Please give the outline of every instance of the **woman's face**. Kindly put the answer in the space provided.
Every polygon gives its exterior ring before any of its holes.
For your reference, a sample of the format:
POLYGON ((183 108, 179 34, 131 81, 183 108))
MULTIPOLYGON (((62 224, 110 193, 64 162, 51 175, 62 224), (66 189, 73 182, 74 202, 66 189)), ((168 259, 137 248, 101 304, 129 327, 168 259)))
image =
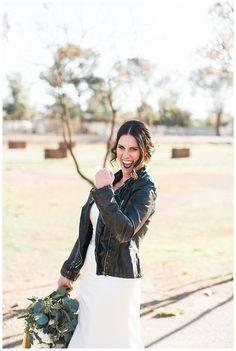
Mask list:
MULTIPOLYGON (((133 168, 134 163, 138 160, 140 156, 140 152, 136 138, 129 134, 126 135, 122 135, 118 141, 116 152, 117 152, 117 159, 120 165, 123 175, 124 176, 128 176, 130 175, 133 168)), ((142 163, 135 168, 136 170, 140 169, 143 165, 143 163, 142 163)))

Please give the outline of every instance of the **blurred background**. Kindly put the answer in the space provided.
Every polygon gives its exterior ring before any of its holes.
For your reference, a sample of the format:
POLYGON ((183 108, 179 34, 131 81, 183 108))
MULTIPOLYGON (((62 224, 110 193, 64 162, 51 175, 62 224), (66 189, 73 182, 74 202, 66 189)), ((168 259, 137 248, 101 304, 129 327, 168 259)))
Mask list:
MULTIPOLYGON (((150 127, 156 151, 148 167, 159 188, 157 207, 148 233, 144 239, 141 250, 143 266, 141 317, 146 348, 160 348, 233 347, 233 311, 232 307, 233 255, 233 17, 233 2, 199 1, 94 1, 21 2, 4 2, 3 9, 3 151, 3 348, 18 348, 21 344, 24 326, 23 319, 17 319, 28 304, 27 297, 48 295, 56 288, 61 266, 69 254, 78 234, 80 211, 94 182, 94 174, 102 167, 109 167, 110 148, 120 124, 130 119, 140 119, 150 127)), ((79 298, 79 280, 72 295, 79 298)))

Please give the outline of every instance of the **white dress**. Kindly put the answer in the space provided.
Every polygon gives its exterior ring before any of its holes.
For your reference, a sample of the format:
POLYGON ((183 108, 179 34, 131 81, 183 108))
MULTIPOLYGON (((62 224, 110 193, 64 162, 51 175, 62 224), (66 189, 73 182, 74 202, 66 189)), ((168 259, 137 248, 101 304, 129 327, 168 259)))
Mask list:
POLYGON ((144 348, 142 337, 140 315, 140 306, 141 278, 131 279, 100 275, 96 275, 95 246, 95 238, 96 226, 99 213, 98 208, 94 202, 90 212, 90 217, 93 227, 93 235, 87 251, 85 261, 80 273, 80 283, 79 281, 80 294, 79 303, 80 301, 78 324, 67 348, 144 348))

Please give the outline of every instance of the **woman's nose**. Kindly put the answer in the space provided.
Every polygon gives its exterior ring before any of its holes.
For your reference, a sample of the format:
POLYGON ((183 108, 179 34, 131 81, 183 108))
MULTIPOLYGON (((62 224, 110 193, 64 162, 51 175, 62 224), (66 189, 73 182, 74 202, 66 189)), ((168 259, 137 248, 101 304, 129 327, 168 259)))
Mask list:
POLYGON ((129 155, 129 151, 127 150, 126 149, 123 153, 123 158, 126 158, 127 157, 128 159, 129 155))

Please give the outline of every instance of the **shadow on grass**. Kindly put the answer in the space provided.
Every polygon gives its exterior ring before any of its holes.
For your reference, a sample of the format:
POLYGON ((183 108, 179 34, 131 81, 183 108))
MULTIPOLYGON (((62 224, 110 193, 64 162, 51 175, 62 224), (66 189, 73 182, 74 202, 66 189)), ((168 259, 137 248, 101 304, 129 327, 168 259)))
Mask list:
POLYGON ((6 337, 3 338, 3 342, 7 341, 6 340, 18 337, 19 337, 21 338, 3 345, 2 347, 5 348, 19 348, 17 347, 21 346, 23 337, 23 333, 19 334, 13 335, 6 337))
POLYGON ((167 338, 176 333, 182 330, 193 323, 202 318, 214 310, 224 305, 232 300, 233 300, 233 296, 229 297, 229 298, 222 302, 212 308, 208 309, 194 318, 190 321, 184 324, 180 327, 170 332, 150 343, 145 346, 145 348, 148 348, 167 338))
POLYGON ((145 309, 145 312, 141 312, 140 317, 141 315, 141 317, 153 312, 156 308, 164 307, 172 304, 183 299, 188 297, 193 294, 211 287, 219 285, 228 283, 232 281, 233 281, 233 277, 230 277, 230 278, 222 280, 222 281, 202 286, 198 288, 175 295, 174 295, 162 300, 155 300, 145 303, 141 304, 141 311, 145 309), (151 307, 150 310, 146 308, 151 307))
MULTIPOLYGON (((13 348, 19 348, 19 347, 22 343, 22 339, 15 341, 4 345, 2 346, 4 350, 6 347, 6 349, 13 348)), ((22 333, 22 337, 23 339, 23 335, 22 333)))
POLYGON ((26 311, 26 309, 16 309, 18 310, 14 310, 3 314, 3 322, 5 322, 15 317, 17 317, 24 314, 26 311))
MULTIPOLYGON (((193 281, 192 281, 183 285, 178 286, 178 289, 184 287, 198 283, 204 282, 207 280, 205 279, 201 279, 193 281)), ((234 275, 230 272, 228 273, 227 273, 223 275, 219 275, 212 277, 206 279, 209 280, 213 280, 218 279, 222 277, 226 277, 225 278, 228 276, 232 277, 234 275)), ((165 290, 166 292, 176 290, 176 287, 175 287, 165 290)))
POLYGON ((22 332, 21 334, 11 335, 3 338, 3 340, 7 340, 12 338, 15 337, 19 336, 23 336, 22 332))

